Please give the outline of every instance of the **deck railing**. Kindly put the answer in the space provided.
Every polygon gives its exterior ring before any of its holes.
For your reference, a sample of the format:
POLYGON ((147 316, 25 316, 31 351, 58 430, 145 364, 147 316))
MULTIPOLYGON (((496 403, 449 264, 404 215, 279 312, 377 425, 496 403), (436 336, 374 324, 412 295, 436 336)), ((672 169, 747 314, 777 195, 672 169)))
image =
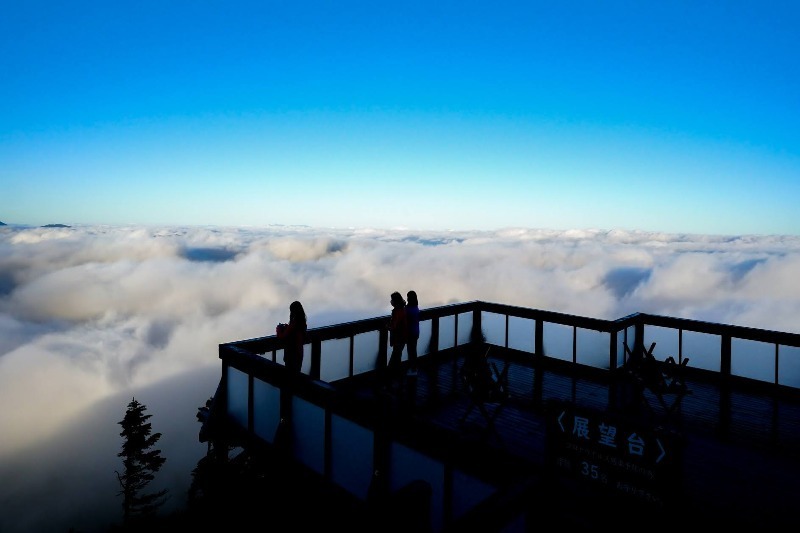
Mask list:
MULTIPOLYGON (((638 342, 643 346, 658 343, 654 352, 660 360, 672 355, 678 361, 691 357, 690 370, 716 379, 740 378, 762 384, 773 384, 777 389, 800 389, 800 334, 796 334, 649 314, 637 313, 615 320, 604 320, 555 312, 477 301, 421 310, 419 353, 421 357, 481 339, 490 344, 505 347, 533 357, 543 356, 601 369, 615 369, 625 362, 624 342, 631 348, 638 342)), ((308 334, 303 372, 315 379, 330 382, 379 369, 386 364, 388 335, 385 327, 389 317, 385 316, 311 329, 308 334)), ((282 349, 277 338, 272 336, 220 344, 220 357, 224 359, 228 354, 252 354, 282 364, 282 349)))
MULTIPOLYGON (((431 529, 436 532, 468 515, 479 504, 497 492, 510 490, 491 478, 491 473, 471 471, 452 456, 455 445, 447 434, 439 435, 437 446, 418 447, 416 443, 402 441, 380 426, 379 414, 342 409, 342 400, 337 394, 337 381, 381 371, 385 366, 388 352, 388 315, 309 330, 302 376, 293 380, 282 363, 282 349, 278 338, 270 336, 221 344, 222 375, 216 401, 233 429, 229 435, 247 446, 274 446, 286 431, 293 445, 290 453, 299 462, 363 501, 379 476, 388 491, 396 491, 421 478, 432 486, 431 529), (293 417, 289 426, 280 424, 288 400, 293 417)), ((768 396, 800 393, 800 335, 781 332, 638 313, 612 321, 479 301, 474 301, 420 310, 419 358, 434 357, 477 341, 505 348, 516 357, 536 361, 559 361, 595 371, 612 372, 625 362, 626 347, 657 345, 653 354, 662 360, 669 356, 691 359, 687 371, 699 379, 717 380, 722 385, 752 386, 768 396)), ((720 427, 724 428, 731 413, 720 409, 720 427)), ((513 512, 507 515, 509 522, 516 519, 513 512)))

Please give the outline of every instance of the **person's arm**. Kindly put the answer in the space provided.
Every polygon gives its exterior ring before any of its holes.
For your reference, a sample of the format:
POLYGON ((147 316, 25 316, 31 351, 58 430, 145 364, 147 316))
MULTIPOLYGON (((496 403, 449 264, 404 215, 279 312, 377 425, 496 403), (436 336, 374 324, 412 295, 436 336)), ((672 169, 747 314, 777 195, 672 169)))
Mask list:
POLYGON ((276 329, 276 333, 278 338, 283 339, 289 337, 294 333, 295 325, 290 322, 289 324, 279 324, 278 328, 276 329))

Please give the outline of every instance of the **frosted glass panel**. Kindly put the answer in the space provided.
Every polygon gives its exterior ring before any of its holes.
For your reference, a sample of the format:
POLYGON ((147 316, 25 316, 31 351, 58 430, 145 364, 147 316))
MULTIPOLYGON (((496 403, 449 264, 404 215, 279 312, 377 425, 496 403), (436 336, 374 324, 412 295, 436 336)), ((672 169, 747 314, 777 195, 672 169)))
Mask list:
POLYGON ((627 343, 630 345, 634 344, 635 335, 635 331, 633 327, 630 327, 616 333, 617 338, 616 341, 617 346, 616 361, 617 368, 621 366, 625 363, 626 359, 625 347, 624 342, 626 342, 626 330, 627 332, 627 343))
POLYGON ((379 350, 380 334, 377 330, 359 334, 354 337, 354 375, 373 370, 376 366, 379 350))
POLYGON ((510 348, 531 353, 535 353, 535 320, 510 316, 508 326, 508 346, 510 348))
POLYGON ((774 382, 775 362, 775 346, 774 344, 750 340, 733 338, 731 341, 731 370, 734 375, 755 379, 772 383, 774 382))
POLYGON ((394 441, 391 448, 390 490, 395 491, 416 480, 426 481, 431 486, 431 521, 432 531, 441 531, 443 520, 444 476, 444 465, 440 462, 419 452, 394 441))
POLYGON ((369 487, 372 479, 373 463, 374 437, 373 432, 351 421, 336 415, 332 415, 331 420, 332 445, 331 458, 331 471, 332 481, 362 500, 366 500, 369 487))
POLYGON ((719 335, 708 334, 689 331, 683 331, 683 358, 690 358, 688 365, 692 367, 719 372, 721 364, 721 339, 719 335))
POLYGON ((800 348, 787 346, 779 346, 779 384, 800 388, 800 348))
POLYGON ((605 332, 601 332, 581 328, 577 328, 576 333, 576 362, 598 368, 609 369, 609 357, 610 335, 605 332))
POLYGON ((568 361, 572 361, 573 343, 573 327, 560 324, 545 322, 543 325, 543 339, 544 355, 549 357, 568 361))
MULTIPOLYGON (((645 325, 644 328, 644 349, 649 350, 652 342, 656 342, 656 346, 653 350, 652 355, 658 360, 662 361, 671 355, 677 362, 679 351, 679 330, 676 329, 645 325)), ((633 345, 629 347, 633 350, 633 345)))
POLYGON ((292 451, 298 460, 321 475, 324 471, 324 445, 325 411, 320 408, 296 396, 292 400, 292 423, 291 423, 293 443, 292 451))
POLYGON ((457 344, 460 345, 468 344, 471 340, 473 325, 474 321, 472 311, 467 313, 462 313, 457 315, 458 319, 458 333, 457 344))
POLYGON ((253 392, 254 402, 253 406, 254 414, 254 431, 257 436, 270 443, 274 442, 277 429, 280 418, 280 389, 270 384, 255 378, 253 384, 253 392))
POLYGON ((432 320, 425 320, 420 322, 420 336, 418 340, 417 350, 418 356, 422 356, 431 353, 431 349, 432 325, 432 320))
POLYGON ((321 358, 320 379, 324 381, 330 382, 349 377, 350 337, 345 338, 325 340, 321 344, 321 358))
POLYGON ((227 411, 229 416, 243 428, 248 428, 248 394, 249 390, 248 375, 232 367, 227 367, 227 411))
MULTIPOLYGON (((455 343, 455 315, 439 317, 439 331, 438 346, 439 350, 443 350, 454 347, 455 343)), ((464 326, 459 323, 460 328, 464 326)))
POLYGON ((310 374, 311 364, 311 344, 305 344, 303 348, 304 352, 303 351, 304 355, 301 368, 301 372, 305 374, 310 374))
POLYGON ((506 316, 502 314, 487 312, 481 312, 481 318, 482 332, 487 343, 502 347, 506 347, 505 320, 506 316))

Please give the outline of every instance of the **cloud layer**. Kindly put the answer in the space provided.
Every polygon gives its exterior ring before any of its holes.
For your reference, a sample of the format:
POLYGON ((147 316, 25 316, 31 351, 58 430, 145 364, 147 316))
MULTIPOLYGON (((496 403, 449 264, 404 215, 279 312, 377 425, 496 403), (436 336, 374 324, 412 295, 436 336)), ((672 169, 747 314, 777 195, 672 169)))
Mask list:
POLYGON ((288 304, 295 299, 303 302, 312 327, 388 314, 390 292, 416 290, 423 308, 474 299, 609 319, 642 312, 800 333, 800 283, 800 238, 793 236, 721 236, 661 234, 628 231, 508 229, 494 232, 411 232, 400 230, 333 230, 306 227, 228 228, 79 227, 51 228, 0 226, 0 410, 0 471, 20 481, 0 488, 0 510, 14 508, 17 519, 5 524, 0 518, 0 531, 31 523, 25 519, 26 499, 52 489, 52 477, 29 475, 21 465, 44 464, 49 442, 91 419, 94 430, 107 436, 75 443, 76 455, 91 448, 108 470, 96 474, 110 479, 102 492, 115 493, 114 462, 120 445, 118 423, 132 395, 150 407, 155 431, 162 431, 176 460, 170 461, 176 487, 185 489, 191 468, 204 450, 198 443, 193 410, 214 393, 219 367, 217 348, 220 343, 272 334, 275 324, 288 318, 288 304), (192 371, 203 372, 204 389, 185 382, 192 371), (179 394, 185 411, 169 409, 179 394), (167 435, 170 427, 185 428, 180 435, 167 435))

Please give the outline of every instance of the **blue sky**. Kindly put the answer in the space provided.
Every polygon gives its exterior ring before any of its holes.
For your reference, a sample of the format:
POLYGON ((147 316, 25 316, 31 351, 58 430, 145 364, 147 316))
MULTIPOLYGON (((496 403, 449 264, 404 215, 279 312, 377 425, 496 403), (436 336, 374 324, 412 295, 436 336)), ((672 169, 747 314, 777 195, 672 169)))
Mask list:
POLYGON ((800 39, 800 4, 793 2, 382 2, 33 2, 4 4, 0 25, 0 221, 13 224, 165 224, 251 226, 282 224, 324 227, 489 230, 508 227, 620 229, 703 234, 800 235, 800 69, 796 68, 800 39))

